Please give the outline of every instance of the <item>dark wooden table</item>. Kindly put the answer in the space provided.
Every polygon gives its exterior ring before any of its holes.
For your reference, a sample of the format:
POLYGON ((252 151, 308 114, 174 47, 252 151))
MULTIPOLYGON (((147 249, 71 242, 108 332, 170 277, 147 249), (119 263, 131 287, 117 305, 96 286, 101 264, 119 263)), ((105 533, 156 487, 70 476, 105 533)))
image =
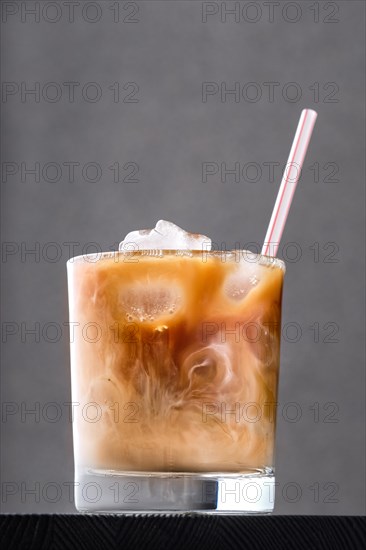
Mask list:
POLYGON ((137 547, 150 550, 170 548, 177 550, 181 548, 219 550, 223 548, 240 549, 292 549, 301 550, 328 549, 337 550, 366 548, 366 523, 364 517, 304 516, 169 516, 139 516, 47 515, 2 515, 0 519, 0 547, 5 550, 26 549, 34 550, 53 549, 90 549, 107 550, 137 547))

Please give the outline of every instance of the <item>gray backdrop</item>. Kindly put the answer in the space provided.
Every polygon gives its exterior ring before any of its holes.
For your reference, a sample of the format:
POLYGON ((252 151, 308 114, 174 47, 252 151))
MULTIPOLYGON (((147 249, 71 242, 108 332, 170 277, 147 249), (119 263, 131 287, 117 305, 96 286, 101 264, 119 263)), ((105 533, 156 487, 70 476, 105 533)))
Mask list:
POLYGON ((159 218, 171 220, 185 228, 209 235, 221 246, 233 247, 237 242, 252 249, 264 236, 301 109, 308 106, 319 111, 318 120, 279 252, 287 263, 283 308, 285 335, 282 340, 277 447, 277 514, 363 514, 365 510, 365 464, 364 419, 365 405, 363 284, 364 208, 364 52, 364 2, 250 2, 226 2, 226 8, 236 8, 235 14, 225 14, 225 3, 184 1, 114 2, 81 2, 72 6, 41 1, 34 16, 29 11, 36 2, 8 2, 2 13, 2 295, 2 512, 74 513, 68 490, 73 479, 72 433, 66 404, 71 400, 67 321, 66 261, 70 256, 112 247, 131 229, 152 227, 159 218), (224 174, 239 162, 240 175, 224 174), (236 87, 237 93, 224 95, 236 87))

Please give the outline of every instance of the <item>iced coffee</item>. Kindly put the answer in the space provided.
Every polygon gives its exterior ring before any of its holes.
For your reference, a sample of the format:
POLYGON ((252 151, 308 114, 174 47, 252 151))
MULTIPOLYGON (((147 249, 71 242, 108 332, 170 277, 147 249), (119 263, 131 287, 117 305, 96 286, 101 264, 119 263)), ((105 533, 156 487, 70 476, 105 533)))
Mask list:
MULTIPOLYGON (((125 239, 119 251, 75 258, 68 262, 70 321, 74 444, 78 508, 82 510, 117 511, 248 511, 248 484, 256 480, 263 494, 263 480, 273 480, 275 420, 279 366, 281 305, 284 265, 280 260, 240 250, 227 251, 211 250, 207 238, 182 232, 172 242, 176 247, 162 246, 161 235, 140 232, 135 238, 125 239)), ((249 511, 271 511, 270 488, 267 495, 261 494, 262 501, 250 504, 249 511)))

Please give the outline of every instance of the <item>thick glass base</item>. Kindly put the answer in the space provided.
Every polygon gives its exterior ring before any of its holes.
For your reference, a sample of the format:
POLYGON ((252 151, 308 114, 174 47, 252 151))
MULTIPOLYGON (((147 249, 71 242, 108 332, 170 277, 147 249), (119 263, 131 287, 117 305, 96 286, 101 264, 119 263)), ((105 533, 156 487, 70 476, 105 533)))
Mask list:
POLYGON ((273 471, 269 468, 238 474, 223 473, 147 472, 122 472, 110 470, 99 470, 83 468, 76 471, 75 488, 75 505, 80 512, 98 513, 149 514, 189 513, 208 514, 266 514, 273 512, 274 502, 275 480, 273 471))

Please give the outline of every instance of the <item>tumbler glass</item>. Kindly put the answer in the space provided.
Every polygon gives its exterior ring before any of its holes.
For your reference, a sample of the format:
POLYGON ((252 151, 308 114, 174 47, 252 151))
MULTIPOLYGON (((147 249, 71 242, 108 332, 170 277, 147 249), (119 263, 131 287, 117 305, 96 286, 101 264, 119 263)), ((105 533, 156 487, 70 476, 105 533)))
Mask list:
POLYGON ((69 298, 76 508, 82 512, 124 513, 175 512, 220 513, 269 513, 274 507, 274 453, 277 391, 279 371, 282 286, 286 265, 279 259, 242 250, 226 251, 142 250, 130 252, 112 252, 75 257, 67 262, 69 298))

